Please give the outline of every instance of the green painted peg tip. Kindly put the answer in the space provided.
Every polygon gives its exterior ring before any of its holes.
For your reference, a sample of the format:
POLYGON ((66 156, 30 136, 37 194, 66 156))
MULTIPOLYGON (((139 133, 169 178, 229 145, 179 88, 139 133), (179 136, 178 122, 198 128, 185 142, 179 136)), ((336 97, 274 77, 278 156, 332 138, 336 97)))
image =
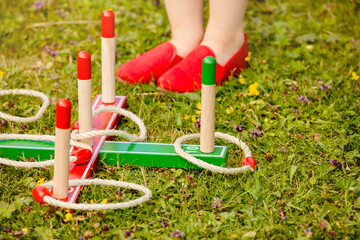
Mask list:
POLYGON ((215 58, 211 56, 208 56, 204 58, 202 64, 202 84, 207 85, 215 85, 216 83, 216 60, 215 58))

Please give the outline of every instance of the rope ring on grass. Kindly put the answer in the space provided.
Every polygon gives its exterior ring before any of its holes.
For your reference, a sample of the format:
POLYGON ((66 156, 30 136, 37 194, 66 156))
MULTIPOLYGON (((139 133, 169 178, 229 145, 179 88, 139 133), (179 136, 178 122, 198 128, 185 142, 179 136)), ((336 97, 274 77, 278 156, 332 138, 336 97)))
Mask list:
MULTIPOLYGON (((227 174, 231 174, 235 175, 242 172, 249 171, 255 170, 249 165, 237 168, 227 168, 216 166, 212 164, 207 163, 187 153, 181 148, 181 144, 186 141, 200 139, 200 134, 187 134, 175 140, 174 146, 176 153, 183 158, 188 161, 202 168, 210 171, 216 173, 227 174)), ((215 138, 218 138, 234 144, 240 147, 244 153, 245 157, 251 157, 251 151, 247 145, 243 142, 237 138, 228 134, 217 132, 215 132, 215 138)))
POLYGON ((42 106, 36 114, 36 115, 29 117, 22 117, 14 116, 1 112, 0 113, 0 118, 4 119, 8 121, 19 122, 26 123, 33 122, 41 118, 43 114, 46 110, 50 104, 50 100, 48 96, 41 92, 33 90, 21 89, 12 89, 10 90, 0 90, 0 96, 11 95, 22 95, 36 97, 41 98, 43 102, 42 106))
MULTIPOLYGON (((42 198, 43 201, 51 205, 67 209, 82 210, 92 211, 103 210, 110 210, 127 208, 136 206, 145 202, 149 200, 152 196, 151 190, 144 186, 133 183, 112 180, 92 179, 88 179, 84 180, 69 180, 69 186, 88 185, 95 185, 108 186, 121 187, 140 191, 144 193, 142 197, 126 202, 116 203, 100 204, 70 203, 61 201, 54 198, 49 195, 45 194, 42 198)), ((49 181, 36 187, 53 187, 54 181, 49 181)))

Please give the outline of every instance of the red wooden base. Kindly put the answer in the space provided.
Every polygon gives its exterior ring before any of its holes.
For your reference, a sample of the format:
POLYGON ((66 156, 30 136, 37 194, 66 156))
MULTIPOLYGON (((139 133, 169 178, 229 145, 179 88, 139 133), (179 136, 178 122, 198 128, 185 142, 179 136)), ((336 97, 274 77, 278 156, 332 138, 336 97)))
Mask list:
MULTIPOLYGON (((105 140, 109 140, 113 137, 109 136, 103 136, 101 137, 94 137, 93 142, 93 153, 90 161, 84 164, 75 164, 71 162, 69 168, 69 180, 79 179, 83 180, 88 178, 92 176, 96 169, 98 165, 99 157, 99 153, 105 141, 105 140)), ((108 130, 116 128, 121 118, 122 117, 115 113, 110 113, 106 112, 100 114, 93 119, 93 129, 102 130, 108 130)), ((83 186, 73 186, 68 188, 68 202, 75 203, 78 196, 82 187, 83 186)), ((114 106, 122 108, 126 108, 126 96, 116 96, 114 106)), ((93 102, 92 109, 93 111, 103 106, 101 94, 96 96, 93 102)), ((74 146, 70 149, 70 153, 74 150, 74 146)), ((75 126, 79 123, 75 122, 73 126, 75 126)))

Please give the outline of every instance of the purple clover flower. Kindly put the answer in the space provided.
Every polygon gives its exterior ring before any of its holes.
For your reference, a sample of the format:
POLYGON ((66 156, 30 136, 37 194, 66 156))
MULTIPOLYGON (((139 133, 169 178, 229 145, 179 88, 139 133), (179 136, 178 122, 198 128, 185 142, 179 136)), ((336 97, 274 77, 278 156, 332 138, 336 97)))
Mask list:
POLYGON ((323 85, 322 86, 321 84, 320 89, 325 91, 331 88, 332 87, 326 84, 323 85))
POLYGON ((329 164, 338 168, 341 168, 342 164, 339 160, 335 159, 331 160, 328 161, 331 163, 329 164))
POLYGON ((263 127, 259 124, 258 123, 257 128, 260 132, 261 131, 263 130, 263 127))
POLYGON ((239 125, 234 125, 235 130, 238 132, 242 132, 245 128, 239 125))
POLYGON ((329 230, 328 233, 330 236, 334 236, 336 234, 335 230, 329 230))
POLYGON ((300 110, 296 109, 295 108, 295 113, 293 114, 297 117, 300 113, 300 110))
POLYGON ((154 0, 154 5, 159 6, 161 4, 160 0, 154 0))
POLYGON ((4 120, 0 120, 0 127, 1 127, 6 125, 6 121, 4 120))
POLYGON ((65 13, 61 11, 58 9, 56 11, 60 16, 60 17, 64 18, 65 17, 65 13))
POLYGON ((290 86, 289 89, 294 91, 298 91, 299 88, 298 87, 294 85, 295 86, 290 86))
POLYGON ((284 220, 286 219, 286 211, 283 209, 281 209, 278 211, 283 221, 284 220))
POLYGON ((311 228, 308 228, 304 230, 304 234, 305 233, 307 237, 311 237, 312 236, 312 232, 311 228))
POLYGON ((212 204, 211 205, 215 208, 220 209, 222 206, 222 202, 221 204, 220 200, 218 196, 215 200, 216 201, 212 204))
POLYGON ((183 232, 179 231, 181 230, 177 230, 171 233, 171 237, 181 238, 183 236, 183 232))
POLYGON ((255 128, 252 133, 250 135, 255 138, 260 136, 262 133, 262 131, 257 131, 255 128))
POLYGON ((58 55, 59 51, 54 51, 50 49, 46 44, 44 47, 44 51, 50 55, 54 57, 58 55))
POLYGON ((303 96, 301 95, 297 97, 298 100, 304 103, 308 102, 310 100, 305 96, 303 96))
POLYGON ((39 10, 43 8, 45 5, 45 1, 34 1, 34 5, 35 9, 39 10))
POLYGON ((169 226, 169 223, 167 221, 163 221, 162 224, 163 228, 165 228, 169 226))
POLYGON ((88 39, 89 41, 93 41, 94 40, 92 36, 90 35, 88 35, 88 39))
POLYGON ((126 229, 124 235, 126 236, 124 237, 129 237, 131 235, 131 231, 128 229, 126 229))
POLYGON ((323 221, 319 223, 319 224, 321 228, 326 228, 327 226, 327 224, 323 221))
POLYGON ((199 128, 201 127, 201 120, 202 119, 198 118, 195 124, 196 127, 199 128))
POLYGON ((69 43, 69 45, 73 45, 73 46, 77 45, 77 41, 72 41, 72 39, 69 43))
POLYGON ((109 231, 110 227, 109 225, 105 225, 102 227, 102 231, 105 232, 109 231))

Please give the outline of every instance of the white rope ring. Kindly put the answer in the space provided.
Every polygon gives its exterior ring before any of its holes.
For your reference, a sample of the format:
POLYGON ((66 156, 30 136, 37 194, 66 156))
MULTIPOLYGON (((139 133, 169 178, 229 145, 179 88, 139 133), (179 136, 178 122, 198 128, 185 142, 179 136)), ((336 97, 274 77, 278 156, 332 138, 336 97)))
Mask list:
MULTIPOLYGON (((33 168, 34 167, 45 167, 54 165, 54 160, 46 160, 39 162, 26 162, 18 161, 0 157, 0 164, 3 164, 15 167, 33 168)), ((9 139, 18 140, 29 140, 48 141, 55 142, 55 136, 51 135, 41 135, 19 134, 0 134, 0 140, 5 140, 9 139)), ((80 142, 72 140, 70 140, 70 145, 90 150, 91 152, 93 151, 91 146, 87 144, 80 142)), ((70 162, 74 162, 78 159, 74 156, 70 156, 70 162)))
POLYGON ((142 142, 146 140, 147 129, 144 123, 138 116, 131 112, 127 110, 120 108, 112 106, 106 106, 97 109, 93 112, 93 116, 96 116, 104 112, 113 112, 128 118, 134 122, 139 128, 140 134, 138 135, 130 134, 124 131, 120 130, 110 129, 112 130, 93 130, 79 134, 75 134, 71 137, 76 140, 85 139, 90 137, 99 136, 109 135, 114 136, 121 136, 131 141, 138 141, 142 142))
POLYGON ((0 96, 11 95, 23 95, 35 97, 38 97, 42 99, 43 103, 41 107, 35 116, 29 117, 21 117, 15 116, 1 112, 0 113, 0 118, 2 118, 8 121, 27 123, 35 121, 41 118, 43 114, 46 110, 50 104, 50 100, 48 96, 41 92, 35 91, 36 90, 18 89, 13 89, 11 90, 0 90, 0 96))
MULTIPOLYGON (((249 165, 244 166, 239 168, 227 168, 216 166, 212 164, 207 163, 185 152, 181 147, 182 142, 190 140, 200 139, 200 134, 188 134, 190 135, 185 135, 177 139, 174 144, 175 151, 183 158, 192 163, 202 168, 210 171, 215 173, 228 174, 232 174, 234 175, 242 172, 255 170, 249 165)), ((237 138, 228 134, 217 132, 215 132, 215 138, 219 138, 234 144, 238 146, 243 150, 245 157, 251 157, 251 152, 247 145, 243 142, 237 138)))
MULTIPOLYGON (((103 210, 109 210, 126 208, 133 207, 137 205, 141 204, 149 200, 152 196, 151 190, 146 187, 134 183, 130 183, 119 181, 110 180, 94 179, 88 179, 84 180, 69 180, 69 186, 88 185, 95 185, 108 186, 121 187, 140 191, 144 193, 142 197, 126 202, 117 203, 99 204, 70 203, 61 201, 54 198, 50 196, 46 195, 43 197, 43 201, 51 205, 67 209, 82 210, 92 211, 103 210)), ((38 186, 43 186, 48 188, 53 186, 53 181, 49 181, 38 186)))

